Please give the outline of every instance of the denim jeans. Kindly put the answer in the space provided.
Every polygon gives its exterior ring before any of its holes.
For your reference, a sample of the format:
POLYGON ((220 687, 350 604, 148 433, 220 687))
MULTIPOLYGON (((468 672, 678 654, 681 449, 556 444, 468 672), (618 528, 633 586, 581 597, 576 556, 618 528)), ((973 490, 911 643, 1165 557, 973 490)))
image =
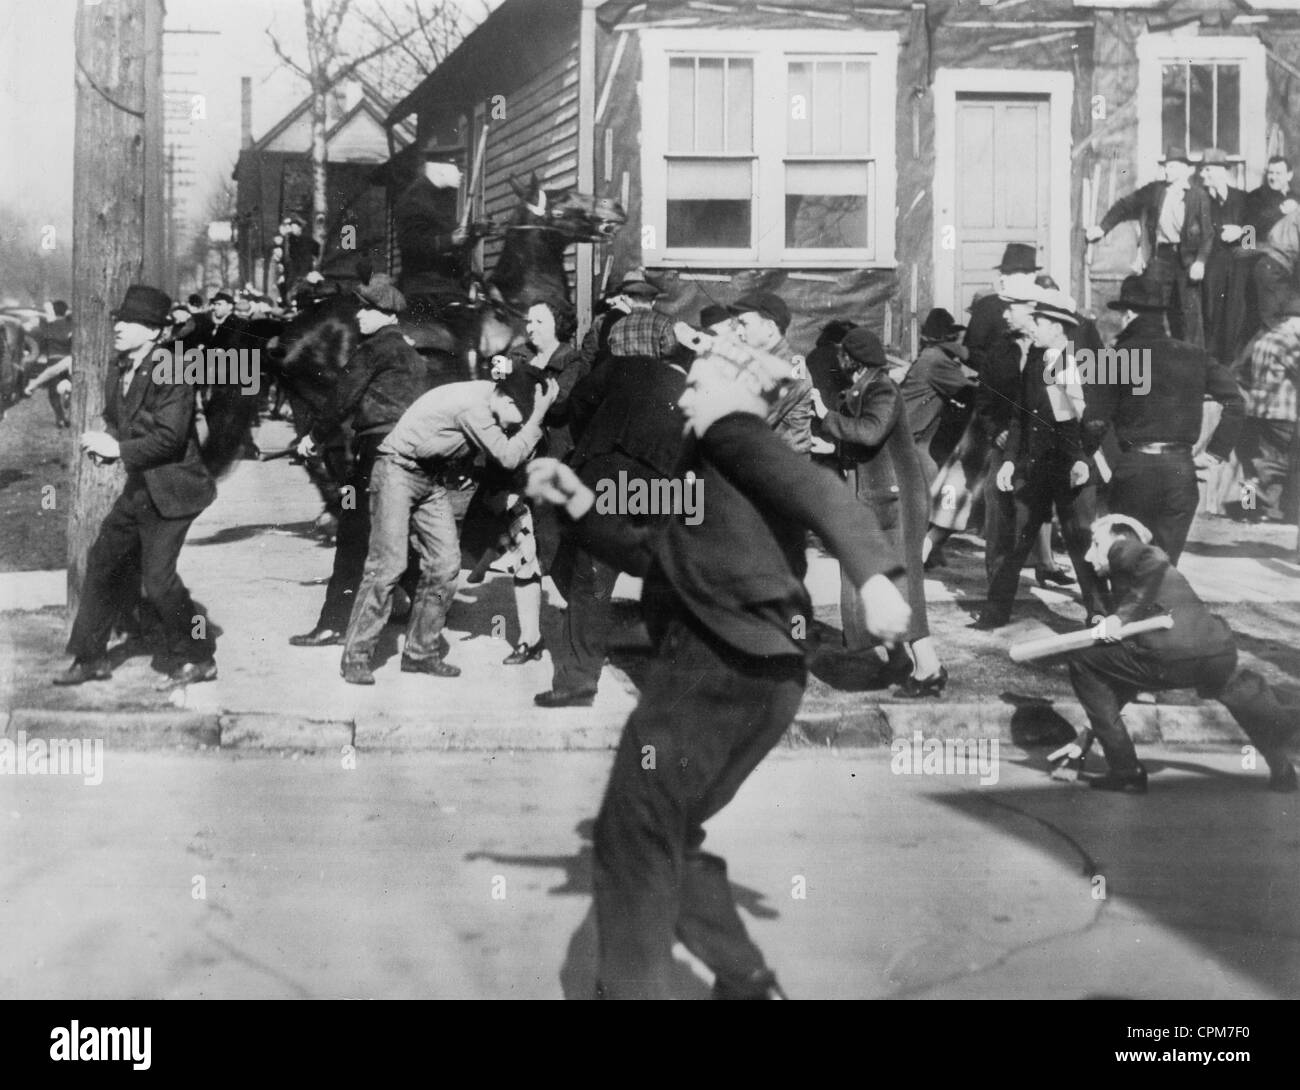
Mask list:
POLYGON ((364 571, 350 617, 343 654, 343 663, 368 664, 376 643, 388 619, 393 592, 407 566, 408 540, 414 539, 420 562, 420 575, 408 623, 404 658, 418 662, 439 657, 439 638, 458 580, 461 561, 457 528, 446 487, 414 463, 381 453, 375 462, 370 481, 370 536, 364 571))

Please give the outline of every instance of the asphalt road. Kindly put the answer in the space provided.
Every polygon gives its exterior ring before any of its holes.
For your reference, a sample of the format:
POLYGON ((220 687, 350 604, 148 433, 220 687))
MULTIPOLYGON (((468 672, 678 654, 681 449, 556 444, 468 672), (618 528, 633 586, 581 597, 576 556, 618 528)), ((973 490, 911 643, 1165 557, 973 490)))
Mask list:
MULTIPOLYGON (((586 998, 593 982, 589 836, 610 756, 604 752, 387 754, 325 757, 109 751, 97 787, 76 776, 0 775, 0 930, 0 998, 295 997, 586 998)), ((709 846, 727 857, 743 915, 793 998, 909 997, 1154 998, 1300 997, 1300 841, 1296 799, 1263 791, 1263 772, 1242 772, 1235 754, 1144 750, 1155 775, 1147 797, 1115 797, 1050 782, 1032 759, 1004 746, 990 785, 971 775, 910 775, 893 772, 891 753, 774 753, 711 826, 709 846)), ((710 975, 680 950, 682 997, 706 997, 710 975)))

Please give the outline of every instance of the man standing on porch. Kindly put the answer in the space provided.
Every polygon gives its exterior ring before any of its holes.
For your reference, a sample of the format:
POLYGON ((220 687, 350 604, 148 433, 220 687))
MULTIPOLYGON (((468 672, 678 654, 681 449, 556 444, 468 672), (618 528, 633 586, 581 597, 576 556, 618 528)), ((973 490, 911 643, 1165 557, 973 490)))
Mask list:
POLYGON ((1202 283, 1214 240, 1210 198, 1203 188, 1193 183, 1193 168, 1184 148, 1169 148, 1164 161, 1165 181, 1151 182, 1116 202, 1098 225, 1087 228, 1086 241, 1096 243, 1123 221, 1138 220, 1141 226, 1141 251, 1147 276, 1157 283, 1170 300, 1169 320, 1172 338, 1202 347, 1206 346, 1202 313, 1202 283))

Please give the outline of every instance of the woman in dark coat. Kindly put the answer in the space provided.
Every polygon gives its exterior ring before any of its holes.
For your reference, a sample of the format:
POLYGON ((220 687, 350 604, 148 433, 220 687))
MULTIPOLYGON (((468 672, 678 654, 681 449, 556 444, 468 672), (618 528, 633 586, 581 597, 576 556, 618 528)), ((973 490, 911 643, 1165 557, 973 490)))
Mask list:
MULTIPOLYGON (((872 510, 895 551, 905 559, 908 602, 912 612, 912 625, 907 641, 912 661, 910 675, 904 678, 895 695, 910 697, 939 696, 949 677, 939 658, 928 629, 921 552, 928 522, 929 499, 922 468, 916 452, 901 393, 887 373, 889 363, 880 340, 868 330, 858 327, 847 334, 840 346, 841 364, 855 375, 853 385, 842 394, 838 405, 821 419, 823 434, 839 442, 841 459, 858 499, 872 510)), ((872 644, 856 593, 842 580, 841 605, 846 646, 856 651, 872 644)))

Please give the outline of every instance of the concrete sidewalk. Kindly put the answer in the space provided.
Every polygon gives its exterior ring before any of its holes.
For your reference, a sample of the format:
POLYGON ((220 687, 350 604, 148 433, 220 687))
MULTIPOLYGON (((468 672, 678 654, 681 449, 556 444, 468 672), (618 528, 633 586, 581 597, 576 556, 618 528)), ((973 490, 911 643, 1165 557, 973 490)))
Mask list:
MULTIPOLYGON (((242 463, 221 483, 218 501, 195 522, 181 557, 181 575, 221 629, 218 681, 171 693, 155 689, 160 678, 141 657, 119 666, 111 682, 58 690, 48 680, 64 663, 63 572, 0 573, 0 705, 10 734, 111 736, 117 746, 210 746, 285 749, 583 749, 611 747, 635 701, 635 686, 621 670, 607 666, 594 707, 543 712, 531 698, 551 685, 550 659, 513 668, 500 665, 517 633, 509 578, 493 576, 479 586, 461 585, 446 633, 461 678, 445 680, 398 672, 397 627, 389 627, 372 688, 349 686, 338 677, 339 648, 291 649, 287 637, 310 628, 320 607, 333 553, 312 533, 320 502, 300 467, 284 461, 242 463)), ((979 547, 957 540, 949 549, 954 562, 927 583, 932 629, 954 681, 942 699, 907 703, 868 686, 833 645, 815 659, 808 694, 789 739, 791 745, 873 746, 920 730, 928 737, 997 736, 1021 744, 1050 743, 1085 723, 1061 668, 1016 668, 1006 656, 1007 642, 1082 623, 1071 595, 1033 587, 1018 625, 996 637, 964 628, 984 586, 979 547)), ((1300 681, 1294 634, 1300 627, 1300 568, 1284 560, 1293 528, 1232 526, 1198 518, 1207 540, 1193 544, 1181 567, 1208 601, 1222 605, 1242 637, 1242 661, 1276 680, 1300 681)), ((1169 703, 1135 708, 1128 718, 1139 741, 1236 746, 1244 741, 1228 714, 1214 703, 1169 703)), ((808 581, 824 636, 838 627, 838 568, 834 561, 813 556, 808 581)), ((270 450, 288 442, 287 425, 265 424, 258 440, 270 450)))

